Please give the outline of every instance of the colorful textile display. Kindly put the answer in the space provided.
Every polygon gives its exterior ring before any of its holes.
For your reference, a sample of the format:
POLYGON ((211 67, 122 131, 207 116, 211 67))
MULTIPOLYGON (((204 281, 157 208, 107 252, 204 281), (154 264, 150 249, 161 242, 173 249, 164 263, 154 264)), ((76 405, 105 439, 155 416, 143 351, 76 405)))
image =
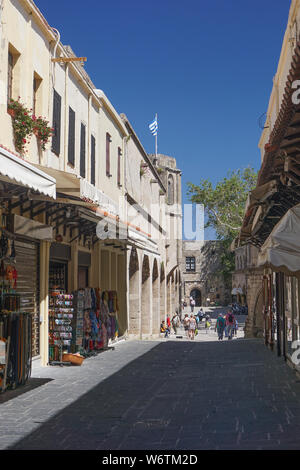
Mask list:
POLYGON ((87 353, 108 348, 108 340, 115 340, 118 336, 118 312, 117 291, 103 291, 93 288, 85 288, 74 293, 74 297, 75 301, 74 305, 75 309, 74 330, 76 333, 73 338, 73 351, 83 350, 87 353), (79 321, 79 328, 76 328, 76 321, 79 321))

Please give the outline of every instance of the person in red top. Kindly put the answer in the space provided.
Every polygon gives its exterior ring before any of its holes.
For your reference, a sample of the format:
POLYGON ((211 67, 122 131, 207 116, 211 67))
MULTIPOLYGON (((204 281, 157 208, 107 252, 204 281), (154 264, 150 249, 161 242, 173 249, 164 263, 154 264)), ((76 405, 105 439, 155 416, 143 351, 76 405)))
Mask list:
POLYGON ((228 335, 228 340, 232 339, 233 331, 235 323, 235 317, 232 311, 233 310, 228 310, 226 316, 226 324, 228 335))
POLYGON ((167 318, 167 326, 169 329, 170 331, 171 329, 171 325, 170 316, 168 313, 167 318))

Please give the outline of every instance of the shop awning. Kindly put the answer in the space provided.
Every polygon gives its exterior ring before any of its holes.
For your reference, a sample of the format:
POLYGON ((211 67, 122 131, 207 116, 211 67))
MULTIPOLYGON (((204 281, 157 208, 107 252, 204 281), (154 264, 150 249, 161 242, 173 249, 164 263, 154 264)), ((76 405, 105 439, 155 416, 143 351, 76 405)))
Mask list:
POLYGON ((258 266, 271 268, 275 271, 281 271, 291 275, 300 274, 300 241, 299 237, 300 229, 300 203, 287 211, 278 224, 276 225, 266 241, 261 248, 258 258, 258 266))
POLYGON ((157 243, 152 240, 144 233, 140 231, 138 231, 132 228, 128 228, 128 241, 138 248, 140 248, 159 255, 158 250, 157 243))
POLYGON ((89 201, 100 206, 104 210, 114 215, 118 215, 118 209, 114 201, 107 196, 101 191, 85 179, 73 173, 47 167, 37 165, 35 166, 49 175, 56 179, 56 189, 57 193, 62 193, 72 197, 76 197, 86 201, 89 201))
POLYGON ((27 187, 52 198, 56 199, 56 182, 55 178, 33 165, 23 160, 19 157, 14 155, 6 149, 0 146, 0 179, 5 182, 16 184, 27 187))

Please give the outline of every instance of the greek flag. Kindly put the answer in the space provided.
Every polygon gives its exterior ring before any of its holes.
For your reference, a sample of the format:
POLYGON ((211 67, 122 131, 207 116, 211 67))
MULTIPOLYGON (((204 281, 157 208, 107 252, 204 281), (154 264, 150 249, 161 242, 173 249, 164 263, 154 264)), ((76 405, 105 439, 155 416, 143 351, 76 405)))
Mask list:
POLYGON ((155 119, 149 126, 150 132, 151 130, 152 135, 156 136, 157 135, 158 125, 157 121, 157 117, 155 117, 155 119))

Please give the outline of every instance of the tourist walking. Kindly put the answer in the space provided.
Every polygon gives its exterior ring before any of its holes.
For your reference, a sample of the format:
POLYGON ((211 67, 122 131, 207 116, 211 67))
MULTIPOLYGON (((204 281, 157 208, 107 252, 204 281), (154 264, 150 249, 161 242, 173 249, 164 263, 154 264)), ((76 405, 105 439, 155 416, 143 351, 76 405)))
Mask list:
POLYGON ((209 329, 210 329, 211 325, 210 318, 209 316, 206 316, 205 325, 206 334, 207 334, 209 329))
POLYGON ((191 301, 191 312, 194 312, 195 302, 195 301, 193 298, 191 301))
POLYGON ((225 337, 228 337, 228 330, 226 322, 226 314, 223 315, 223 316, 225 324, 224 333, 225 337))
POLYGON ((238 322, 236 318, 235 317, 234 328, 234 336, 237 336, 238 328, 238 322))
POLYGON ((177 334, 177 328, 179 327, 180 321, 179 317, 177 313, 177 311, 172 318, 171 323, 172 321, 172 325, 175 335, 177 334))
POLYGON ((227 328, 228 340, 232 339, 234 326, 235 324, 235 317, 232 311, 232 310, 229 309, 227 312, 226 317, 226 324, 227 328))
POLYGON ((194 340, 196 327, 197 327, 196 319, 195 319, 194 315, 191 315, 189 323, 189 338, 192 340, 194 340))
POLYGON ((226 322, 222 314, 220 313, 217 319, 215 327, 215 331, 217 331, 218 335, 218 340, 223 340, 224 330, 225 330, 226 322))
POLYGON ((170 316, 168 313, 167 318, 167 326, 171 332, 171 325, 170 316))
POLYGON ((188 314, 185 314, 185 319, 184 317, 183 324, 184 328, 187 338, 189 335, 189 327, 190 317, 189 319, 188 314))

